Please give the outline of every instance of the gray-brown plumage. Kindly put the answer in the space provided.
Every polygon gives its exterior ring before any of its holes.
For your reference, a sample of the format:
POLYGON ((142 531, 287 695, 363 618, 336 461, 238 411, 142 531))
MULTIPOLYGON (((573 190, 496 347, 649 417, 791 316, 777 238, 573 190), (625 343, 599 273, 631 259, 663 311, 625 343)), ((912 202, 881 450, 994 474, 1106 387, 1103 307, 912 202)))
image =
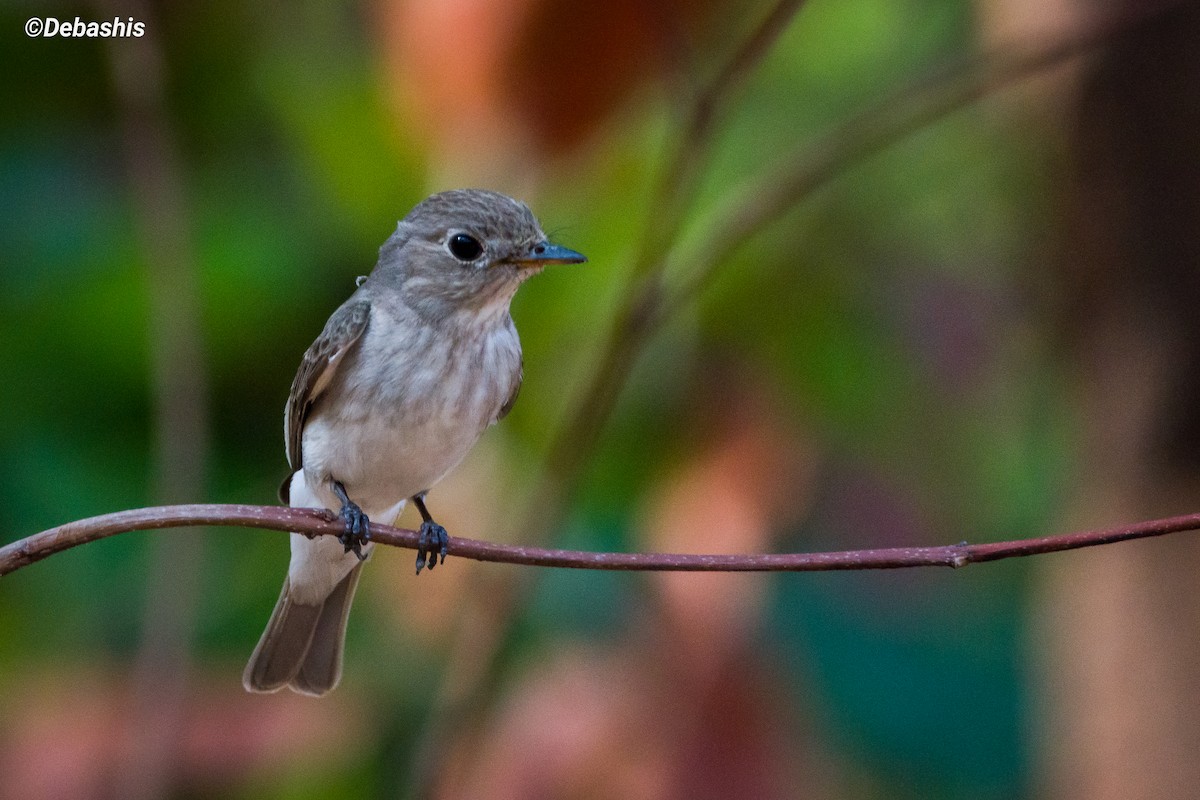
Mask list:
POLYGON ((364 561, 371 555, 367 518, 391 524, 410 498, 423 516, 416 571, 445 559, 447 536, 424 507, 424 494, 465 456, 485 429, 509 411, 522 383, 522 353, 508 305, 520 284, 547 264, 584 262, 584 256, 549 242, 528 207, 510 197, 482 190, 457 190, 434 195, 414 207, 383 246, 375 270, 330 319, 301 362, 285 410, 285 437, 291 473, 280 494, 292 507, 322 507, 340 512, 347 530, 342 537, 291 535, 291 564, 278 603, 242 678, 247 691, 270 692, 287 686, 304 694, 322 695, 340 681, 346 621, 364 561))

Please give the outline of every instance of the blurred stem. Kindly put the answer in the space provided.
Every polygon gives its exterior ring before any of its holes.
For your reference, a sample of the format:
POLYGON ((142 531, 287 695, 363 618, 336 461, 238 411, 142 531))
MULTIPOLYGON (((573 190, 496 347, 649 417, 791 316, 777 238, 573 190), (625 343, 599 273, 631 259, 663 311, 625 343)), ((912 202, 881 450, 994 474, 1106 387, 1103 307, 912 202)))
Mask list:
POLYGON ((706 234, 691 248, 676 248, 664 270, 676 263, 689 265, 688 275, 672 289, 654 315, 653 330, 671 319, 710 284, 718 271, 742 245, 846 170, 944 117, 1006 87, 1091 52, 1117 35, 1127 34, 1176 3, 1168 3, 1137 14, 1113 18, 1054 41, 1011 45, 980 55, 896 93, 834 128, 820 139, 782 158, 733 191, 701 228, 706 234))
POLYGON ((661 301, 661 283, 668 253, 678 238, 703 176, 714 127, 731 99, 770 51, 807 0, 779 0, 696 96, 684 112, 684 121, 670 160, 655 190, 642 241, 633 262, 631 282, 616 313, 609 343, 587 383, 578 391, 579 400, 567 423, 560 426, 549 448, 538 487, 520 530, 537 541, 546 541, 559 523, 588 458, 606 423, 629 368, 654 329, 661 301))
POLYGON ((732 96, 744 83, 771 50, 806 0, 780 0, 691 101, 683 113, 685 120, 678 135, 673 154, 656 188, 650 206, 653 211, 647 222, 632 271, 635 280, 654 274, 662 254, 672 246, 686 217, 703 174, 715 124, 732 96))
MULTIPOLYGON (((145 22, 144 37, 110 40, 108 51, 123 149, 149 300, 149 331, 154 421, 153 495, 161 502, 188 502, 202 498, 208 452, 208 390, 202 340, 198 277, 191 244, 178 148, 165 105, 163 84, 165 73, 158 21, 149 5, 137 0, 111 0, 99 3, 99 12, 145 22)), ((142 641, 133 670, 134 699, 130 711, 125 762, 115 776, 115 796, 137 799, 169 795, 184 721, 190 645, 197 612, 203 537, 157 537, 150 553, 142 641)))
POLYGON ((1172 6, 1160 4, 1151 12, 1107 20, 1071 37, 1032 45, 1018 44, 981 55, 901 90, 839 126, 814 143, 803 146, 732 191, 702 230, 698 243, 687 248, 677 243, 646 259, 648 278, 634 283, 619 311, 614 331, 589 377, 577 408, 552 442, 543 479, 535 495, 534 512, 521 531, 547 534, 561 522, 561 510, 565 507, 635 362, 656 333, 704 290, 736 251, 756 235, 854 165, 944 117, 1014 83, 1084 55, 1115 36, 1127 33, 1172 6), (687 275, 674 286, 665 285, 664 278, 674 263, 690 265, 687 275))

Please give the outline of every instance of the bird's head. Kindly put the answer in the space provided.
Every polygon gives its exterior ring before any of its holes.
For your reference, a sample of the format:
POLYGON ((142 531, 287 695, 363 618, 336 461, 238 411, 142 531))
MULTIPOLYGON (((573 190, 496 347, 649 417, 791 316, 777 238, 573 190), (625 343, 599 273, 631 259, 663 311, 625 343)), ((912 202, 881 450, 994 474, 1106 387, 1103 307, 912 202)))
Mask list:
POLYGON ((520 284, 550 264, 586 262, 584 255, 548 241, 536 218, 524 203, 493 191, 471 189, 448 191, 432 195, 413 208, 381 249, 380 261, 371 278, 397 287, 407 303, 418 310, 442 316, 460 311, 504 312, 520 284))

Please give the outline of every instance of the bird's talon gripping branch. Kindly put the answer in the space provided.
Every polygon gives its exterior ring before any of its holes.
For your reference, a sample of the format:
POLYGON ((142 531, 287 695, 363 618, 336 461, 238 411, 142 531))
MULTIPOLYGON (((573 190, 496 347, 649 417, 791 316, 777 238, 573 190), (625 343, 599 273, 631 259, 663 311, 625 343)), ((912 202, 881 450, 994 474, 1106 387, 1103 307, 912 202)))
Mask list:
POLYGON ((338 537, 344 548, 344 552, 353 552, 361 562, 367 558, 362 551, 362 545, 370 540, 369 519, 359 506, 350 500, 341 482, 334 482, 334 490, 342 504, 339 514, 345 525, 345 532, 338 537))
POLYGON ((423 522, 419 530, 416 564, 416 571, 418 575, 426 566, 431 570, 439 563, 439 555, 443 564, 447 555, 449 537, 444 527, 430 520, 423 522))
POLYGON ((428 566, 431 571, 438 563, 439 555, 443 564, 447 555, 449 537, 444 527, 434 522, 424 502, 425 491, 412 497, 413 502, 421 516, 423 521, 419 531, 416 564, 416 573, 420 574, 428 559, 428 566))

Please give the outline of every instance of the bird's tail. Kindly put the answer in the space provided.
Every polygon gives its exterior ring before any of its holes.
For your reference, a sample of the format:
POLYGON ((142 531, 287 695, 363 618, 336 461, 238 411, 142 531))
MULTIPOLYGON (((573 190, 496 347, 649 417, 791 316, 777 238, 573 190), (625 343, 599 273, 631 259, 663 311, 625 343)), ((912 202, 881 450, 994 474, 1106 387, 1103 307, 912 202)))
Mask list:
POLYGON ((290 579, 285 579, 280 597, 264 632, 249 661, 243 675, 243 686, 250 692, 275 692, 287 686, 301 693, 316 696, 324 695, 336 687, 342 675, 343 651, 348 615, 362 569, 360 562, 353 567, 320 605, 307 605, 295 601, 290 593, 290 579))

